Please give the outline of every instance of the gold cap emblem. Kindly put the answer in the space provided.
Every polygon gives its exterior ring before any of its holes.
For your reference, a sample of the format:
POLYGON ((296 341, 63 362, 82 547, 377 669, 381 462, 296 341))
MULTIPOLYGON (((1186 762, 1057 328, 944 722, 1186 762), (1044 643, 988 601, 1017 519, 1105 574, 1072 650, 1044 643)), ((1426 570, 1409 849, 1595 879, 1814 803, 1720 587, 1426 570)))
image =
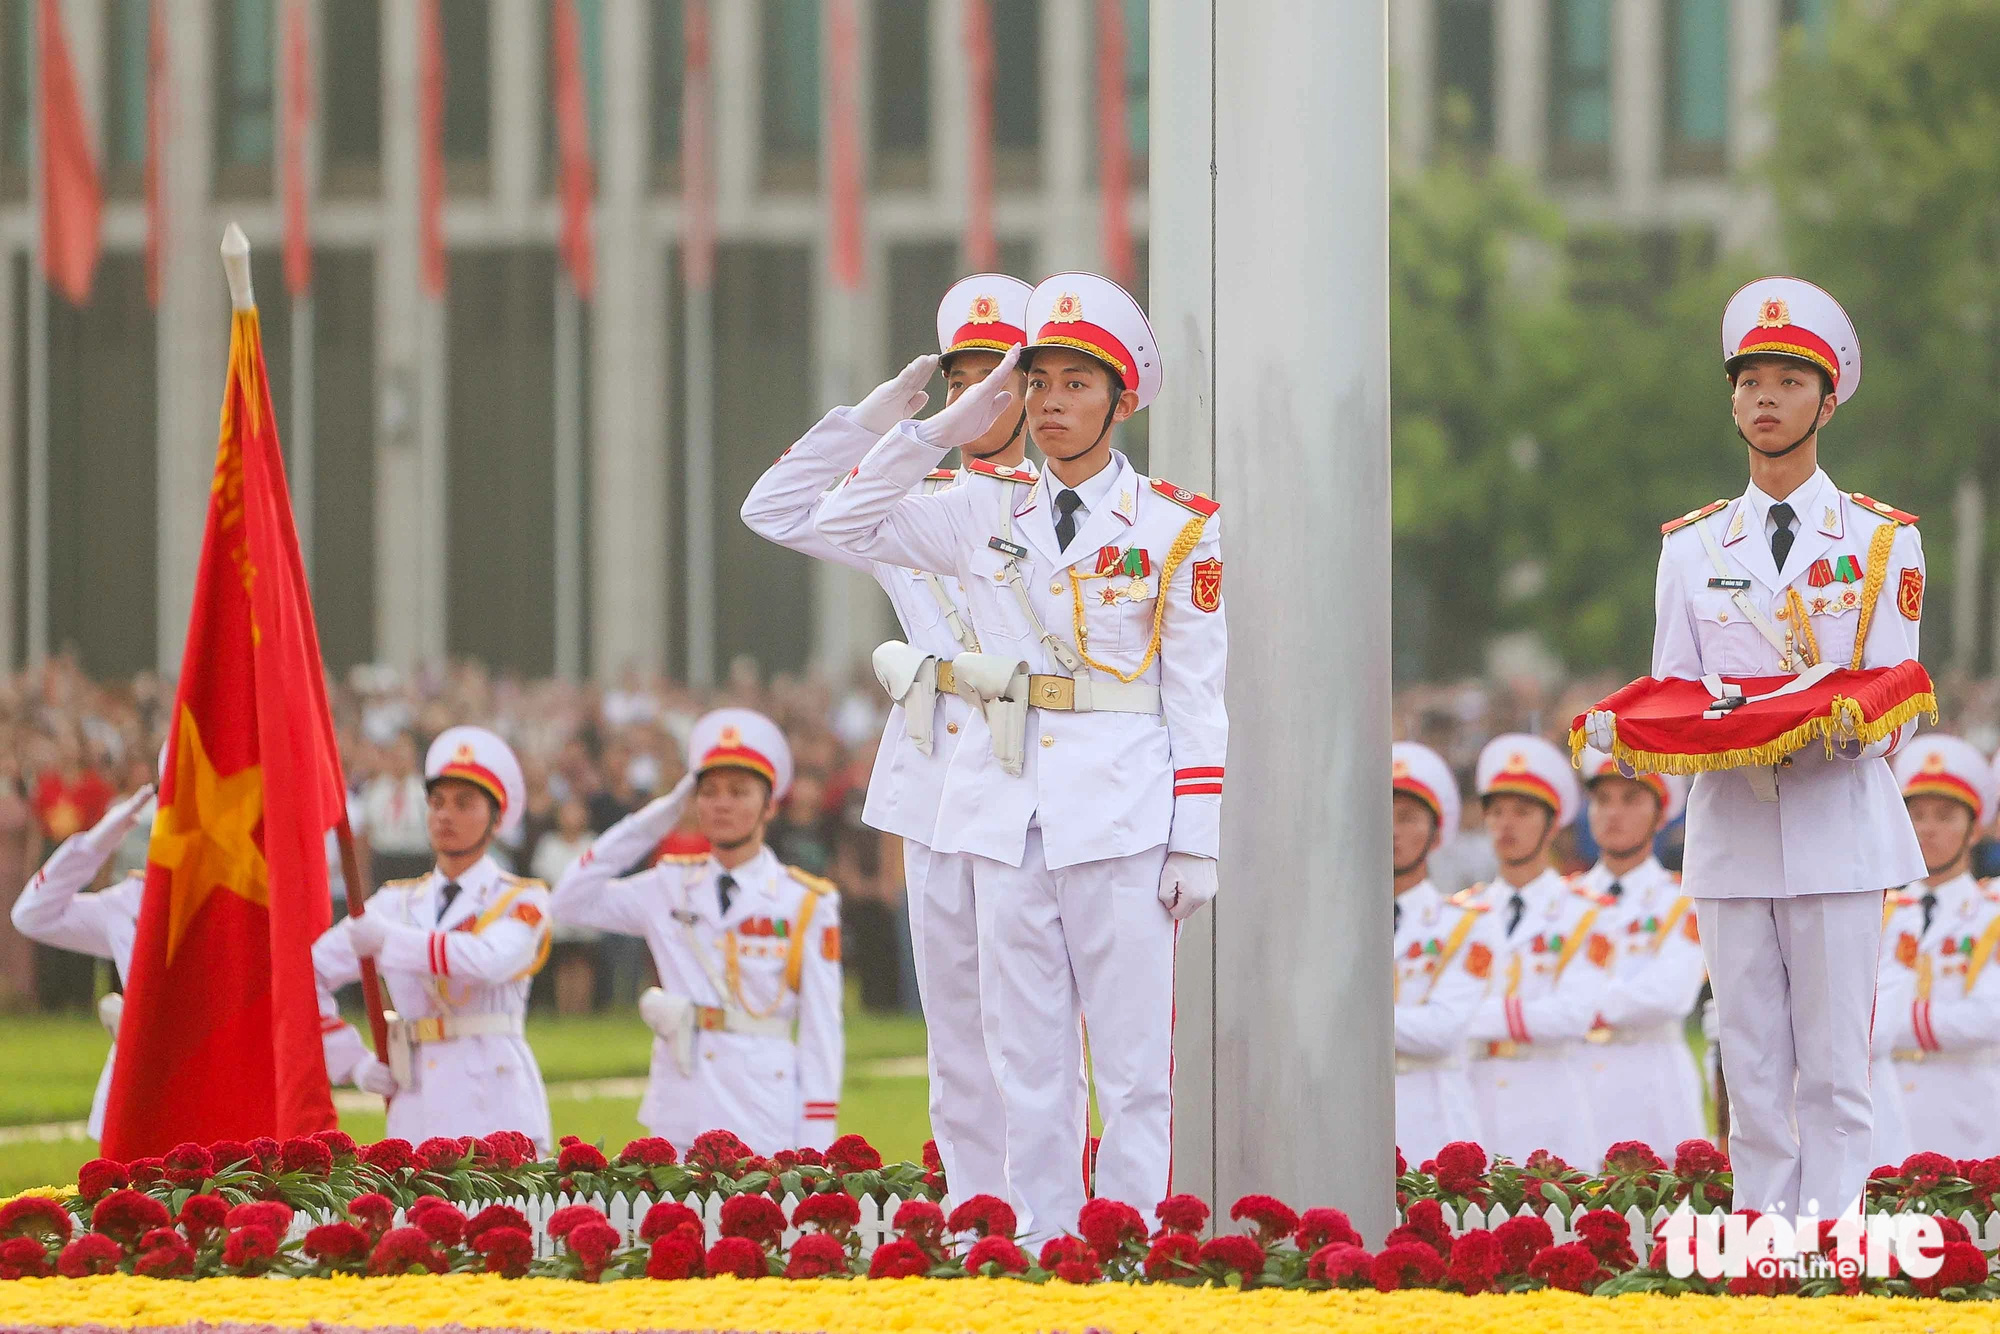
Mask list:
POLYGON ((1782 326, 1790 324, 1788 303, 1781 298, 1774 297, 1765 300, 1761 306, 1757 322, 1758 328, 1769 328, 1782 326))
POLYGON ((473 763, 476 759, 475 752, 470 744, 461 744, 456 750, 453 756, 453 763, 473 763))
POLYGON ((997 300, 989 294, 981 294, 974 297, 968 313, 967 322, 975 324, 987 324, 999 322, 999 308, 997 300))
POLYGON ((720 732, 718 738, 718 745, 724 747, 736 747, 741 745, 741 734, 739 729, 734 726, 726 726, 720 732))
POLYGON ((1398 758, 1393 764, 1392 776, 1398 778, 1407 777, 1409 773, 1409 768, 1407 762, 1398 758))
POLYGON ((1513 773, 1524 772, 1527 768, 1527 763, 1524 753, 1514 752, 1509 757, 1505 767, 1507 772, 1513 773))
POLYGON ((1064 323, 1080 322, 1083 317, 1081 299, 1076 293, 1063 293, 1058 297, 1051 315, 1051 322, 1064 323))
POLYGON ((1946 766, 1945 756, 1940 752, 1932 751, 1927 756, 1923 765, 1923 771, 1927 773, 1935 773, 1942 772, 1946 766))

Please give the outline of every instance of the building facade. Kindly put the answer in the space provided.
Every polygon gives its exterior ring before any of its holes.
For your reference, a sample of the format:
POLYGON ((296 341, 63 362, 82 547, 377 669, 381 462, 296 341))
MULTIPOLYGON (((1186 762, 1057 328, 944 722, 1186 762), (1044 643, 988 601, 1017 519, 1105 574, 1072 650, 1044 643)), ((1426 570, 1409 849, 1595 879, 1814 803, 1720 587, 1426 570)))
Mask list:
MULTIPOLYGON (((686 301, 680 274, 683 18, 680 0, 580 0, 596 156, 598 292, 582 323, 580 606, 565 621, 556 610, 556 232, 546 0, 441 0, 449 285, 434 302, 419 283, 419 7, 401 0, 306 0, 320 110, 306 144, 317 272, 310 304, 292 302, 281 279, 277 149, 287 78, 277 0, 167 0, 163 242, 157 308, 148 304, 145 206, 149 0, 61 0, 106 188, 105 253, 87 309, 49 302, 48 646, 76 648, 92 671, 177 670, 212 465, 229 321, 215 245, 230 218, 249 232, 281 427, 293 421, 293 320, 312 321, 309 561, 328 662, 411 664, 466 653, 529 674, 553 669, 558 623, 576 624, 586 671, 686 670, 686 301)), ((759 544, 733 517, 754 476, 826 405, 852 399, 931 342, 935 297, 960 272, 970 126, 964 0, 856 0, 860 152, 866 174, 865 281, 852 293, 832 280, 827 252, 826 14, 820 0, 712 0, 713 146, 718 246, 710 329, 716 659, 749 653, 770 669, 854 663, 892 624, 872 584, 759 544)), ((1753 234, 1765 202, 1736 183, 1771 135, 1761 98, 1790 29, 1817 30, 1826 0, 1389 0, 1397 158, 1414 167, 1454 134, 1537 177, 1573 217, 1632 229, 1709 226, 1723 245, 1753 234)), ((1026 278, 1101 262, 1096 0, 991 0, 995 219, 1003 266, 1026 278)), ((30 180, 34 0, 0 0, 0 387, 0 663, 22 663, 28 644, 27 352, 35 219, 30 180)), ((1147 0, 1123 0, 1132 227, 1143 296, 1146 253, 1147 0)))

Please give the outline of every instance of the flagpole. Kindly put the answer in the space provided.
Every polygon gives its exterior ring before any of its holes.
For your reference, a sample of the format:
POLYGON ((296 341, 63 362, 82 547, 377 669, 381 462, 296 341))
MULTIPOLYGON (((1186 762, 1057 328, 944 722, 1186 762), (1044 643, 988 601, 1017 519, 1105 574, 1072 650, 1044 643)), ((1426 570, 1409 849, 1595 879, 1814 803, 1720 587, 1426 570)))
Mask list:
POLYGON ((290 488, 303 568, 310 584, 313 573, 314 462, 315 362, 314 300, 309 292, 293 298, 289 344, 292 393, 290 436, 290 488))
MULTIPOLYGON (((378 1059, 387 1065, 389 1057, 387 1021, 376 963, 372 957, 359 959, 359 971, 365 1008, 378 1059)), ((344 814, 336 828, 349 916, 358 919, 365 911, 358 855, 348 819, 344 814)))
POLYGON ((38 26, 34 50, 34 88, 29 98, 29 184, 34 225, 34 242, 28 278, 26 496, 25 654, 27 667, 37 667, 47 658, 49 634, 49 372, 49 298, 46 268, 46 191, 43 136, 42 82, 45 78, 43 41, 38 26))
POLYGON ((555 673, 564 680, 578 680, 582 673, 582 550, 580 405, 581 401, 581 300, 571 277, 560 263, 555 274, 553 490, 555 673))

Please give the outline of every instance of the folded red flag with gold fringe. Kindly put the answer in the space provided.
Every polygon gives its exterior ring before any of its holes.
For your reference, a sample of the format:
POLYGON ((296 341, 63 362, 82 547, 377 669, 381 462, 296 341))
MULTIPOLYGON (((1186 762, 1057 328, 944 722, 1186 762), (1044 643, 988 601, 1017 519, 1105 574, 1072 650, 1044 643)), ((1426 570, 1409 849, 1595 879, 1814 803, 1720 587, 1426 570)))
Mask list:
MULTIPOLYGON (((1930 676, 1919 662, 1911 660, 1887 668, 1837 669, 1807 688, 1763 699, 1795 679, 1788 675, 1722 678, 1729 693, 1748 701, 1710 718, 1717 697, 1701 681, 1645 677, 1631 683, 1592 707, 1617 715, 1615 757, 1639 772, 1689 774, 1777 763, 1817 740, 1827 745, 1850 740, 1874 743, 1922 713, 1937 721, 1937 705, 1930 676)), ((1585 713, 1573 719, 1569 740, 1573 757, 1585 747, 1585 713)))

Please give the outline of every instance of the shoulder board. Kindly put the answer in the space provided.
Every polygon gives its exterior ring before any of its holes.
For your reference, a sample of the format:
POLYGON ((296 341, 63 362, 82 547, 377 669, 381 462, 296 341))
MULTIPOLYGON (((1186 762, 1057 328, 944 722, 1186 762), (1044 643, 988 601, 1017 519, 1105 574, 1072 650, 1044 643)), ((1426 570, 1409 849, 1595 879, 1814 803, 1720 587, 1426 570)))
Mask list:
POLYGON ((1478 897, 1485 888, 1485 882, 1480 882, 1459 891, 1449 896, 1447 902, 1459 908, 1471 910, 1483 910, 1488 906, 1478 901, 1478 897))
POLYGON ((929 481, 953 481, 957 479, 957 471, 949 468, 939 468, 928 473, 924 480, 929 481))
POLYGON ((1668 873, 1671 880, 1675 885, 1681 885, 1683 876, 1681 871, 1671 869, 1668 873))
POLYGON ((524 877, 502 871, 501 878, 504 883, 522 888, 531 888, 548 889, 547 883, 541 880, 528 877, 524 877))
POLYGON ((1887 892, 1886 901, 1892 909, 1900 909, 1913 906, 1917 903, 1918 899, 1904 892, 1892 890, 1887 892))
POLYGON ((653 865, 681 865, 685 866, 705 863, 710 855, 706 853, 666 853, 656 859, 653 865))
POLYGON ((1880 516, 1904 525, 1915 525, 1918 521, 1918 516, 1892 507, 1885 503, 1860 493, 1851 493, 1850 498, 1856 505, 1880 516))
POLYGON ((1980 892, 1989 902, 2000 903, 2000 879, 1989 879, 1978 883, 1980 892))
POLYGON ((1668 535, 1688 525, 1717 512, 1731 503, 1729 498, 1723 498, 1689 512, 1677 518, 1661 524, 1661 535, 1668 535))
POLYGON ((384 889, 406 890, 420 887, 428 881, 428 875, 411 878, 387 881, 380 887, 384 889))
POLYGON ((1194 492, 1162 479, 1154 478, 1151 482, 1151 488, 1155 493, 1204 517, 1211 517, 1220 509, 1220 503, 1202 494, 1194 492))
POLYGON ((833 881, 806 872, 797 867, 787 866, 786 870, 790 877, 812 893, 821 896, 837 895, 838 889, 833 881))
POLYGON ((123 879, 127 881, 131 881, 135 880, 143 882, 146 874, 145 870, 140 868, 135 868, 128 871, 123 879))
POLYGON ((985 460, 975 459, 966 464, 966 470, 982 475, 1018 484, 1029 485, 1038 480, 1037 474, 1024 466, 1002 465, 993 464, 985 460))
POLYGON ((1472 900, 1460 901, 1460 895, 1454 895, 1447 901, 1454 906, 1467 913, 1481 913, 1490 911, 1491 905, 1483 902, 1472 900))

